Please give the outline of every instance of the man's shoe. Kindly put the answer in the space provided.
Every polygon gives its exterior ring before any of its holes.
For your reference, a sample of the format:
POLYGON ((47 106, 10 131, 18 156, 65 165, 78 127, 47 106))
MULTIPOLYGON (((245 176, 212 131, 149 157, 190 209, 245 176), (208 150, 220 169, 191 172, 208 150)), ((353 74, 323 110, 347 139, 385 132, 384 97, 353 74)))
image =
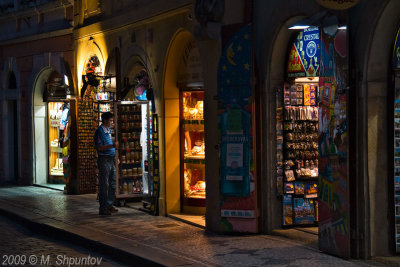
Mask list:
POLYGON ((104 209, 106 210, 101 210, 99 211, 99 215, 111 215, 111 211, 108 209, 104 209))
POLYGON ((111 206, 107 209, 112 213, 114 213, 118 212, 118 209, 113 206, 111 206))

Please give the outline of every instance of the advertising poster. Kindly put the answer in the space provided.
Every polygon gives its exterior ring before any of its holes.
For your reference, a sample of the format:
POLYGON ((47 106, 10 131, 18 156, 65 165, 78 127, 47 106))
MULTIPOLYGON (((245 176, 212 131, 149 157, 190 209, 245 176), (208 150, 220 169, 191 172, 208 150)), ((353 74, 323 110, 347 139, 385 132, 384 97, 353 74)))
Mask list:
MULTIPOLYGON (((345 30, 339 30, 333 35, 329 35, 321 32, 321 50, 320 73, 319 90, 320 88, 319 127, 319 168, 318 203, 319 209, 318 213, 319 225, 319 250, 345 258, 350 258, 350 194, 349 187, 348 160, 349 140, 347 122, 347 99, 348 77, 347 34, 345 30)), ((316 190, 310 187, 311 193, 316 190)), ((308 189, 306 184, 306 194, 308 189)))
POLYGON ((242 176, 243 168, 243 144, 232 143, 228 143, 227 146, 226 162, 228 170, 228 172, 226 178, 227 180, 236 181, 242 181, 243 179, 243 174, 242 176))
POLYGON ((253 158, 252 119, 252 111, 253 107, 251 77, 253 63, 252 54, 252 35, 251 25, 225 25, 221 31, 223 49, 220 57, 218 69, 218 119, 220 138, 220 172, 221 222, 222 232, 257 232, 257 226, 256 197, 253 158))
POLYGON ((319 75, 320 49, 320 31, 318 27, 312 27, 303 30, 299 33, 290 51, 289 56, 289 63, 287 69, 288 77, 315 77, 319 75))

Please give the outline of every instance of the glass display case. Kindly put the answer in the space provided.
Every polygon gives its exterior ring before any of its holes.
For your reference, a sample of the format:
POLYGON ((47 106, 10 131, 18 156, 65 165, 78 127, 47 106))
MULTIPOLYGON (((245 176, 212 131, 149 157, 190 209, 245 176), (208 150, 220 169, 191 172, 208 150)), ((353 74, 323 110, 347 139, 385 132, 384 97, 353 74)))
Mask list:
POLYGON ((148 171, 149 155, 149 105, 148 101, 122 101, 120 102, 115 102, 115 117, 114 121, 116 121, 115 127, 116 137, 119 143, 119 147, 117 155, 118 164, 116 169, 117 175, 117 189, 116 198, 127 198, 141 196, 149 194, 149 175, 148 171))
POLYGON ((182 194, 184 199, 183 204, 190 206, 205 206, 206 189, 205 176, 205 150, 204 127, 203 104, 204 106, 204 91, 181 91, 181 164, 182 168, 181 175, 182 194))
POLYGON ((62 146, 61 148, 62 140, 62 131, 60 128, 60 124, 63 114, 63 110, 64 102, 48 102, 48 109, 49 119, 48 117, 49 130, 48 134, 49 138, 49 179, 48 183, 63 183, 64 179, 62 155, 62 146))

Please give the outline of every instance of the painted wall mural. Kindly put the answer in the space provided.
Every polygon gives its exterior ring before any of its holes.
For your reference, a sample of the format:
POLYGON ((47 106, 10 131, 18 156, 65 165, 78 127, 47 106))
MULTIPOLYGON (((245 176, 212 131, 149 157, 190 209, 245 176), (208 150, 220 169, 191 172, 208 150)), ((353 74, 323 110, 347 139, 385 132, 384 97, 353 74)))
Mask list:
POLYGON ((346 48, 347 44, 346 31, 340 29, 333 37, 321 32, 322 38, 321 43, 320 90, 319 95, 320 99, 319 122, 319 152, 320 156, 319 167, 319 248, 323 251, 346 258, 350 258, 350 218, 348 162, 348 150, 349 146, 348 142, 347 117, 347 95, 346 90, 348 83, 348 61, 346 48))
POLYGON ((224 27, 222 34, 226 41, 220 59, 218 71, 218 104, 221 166, 220 173, 221 203, 221 225, 224 232, 257 232, 255 188, 254 169, 253 170, 252 131, 251 119, 252 115, 252 88, 250 83, 252 70, 252 56, 251 25, 246 25, 239 29, 234 29, 230 26, 224 27), (234 32, 233 36, 228 34, 234 32))

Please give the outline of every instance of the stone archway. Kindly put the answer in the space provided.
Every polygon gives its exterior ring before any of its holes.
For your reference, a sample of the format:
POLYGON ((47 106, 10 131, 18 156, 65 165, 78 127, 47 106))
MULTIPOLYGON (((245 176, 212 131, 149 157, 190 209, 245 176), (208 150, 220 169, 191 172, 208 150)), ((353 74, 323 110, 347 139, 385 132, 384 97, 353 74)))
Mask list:
MULTIPOLYGON (((266 70, 265 83, 262 88, 266 88, 261 93, 262 104, 261 105, 262 128, 262 132, 268 133, 272 133, 276 132, 276 125, 275 116, 270 115, 276 113, 276 89, 282 87, 285 81, 285 69, 287 62, 287 58, 288 46, 294 33, 293 31, 287 30, 290 24, 302 18, 303 17, 293 17, 285 22, 276 32, 273 41, 269 42, 270 50, 264 55, 266 70)), ((262 143, 261 162, 267 162, 267 166, 261 169, 261 176, 263 180, 262 196, 262 217, 267 218, 262 226, 262 232, 271 233, 273 229, 277 229, 281 227, 282 210, 280 201, 276 196, 276 153, 275 149, 270 149, 276 147, 275 138, 267 138, 263 137, 262 143)))
POLYGON ((43 97, 45 86, 45 84, 54 70, 50 67, 46 67, 39 72, 35 81, 33 88, 33 97, 32 101, 33 111, 33 157, 34 161, 33 178, 33 184, 43 184, 47 183, 48 175, 48 135, 47 131, 48 127, 47 118, 47 105, 45 101, 44 103, 43 97))
POLYGON ((370 256, 383 255, 387 255, 392 251, 391 244, 394 244, 394 227, 392 221, 387 219, 388 214, 393 213, 394 205, 390 200, 393 193, 388 189, 392 186, 387 183, 392 180, 389 176, 392 172, 391 169, 393 159, 388 157, 393 149, 393 140, 388 140, 389 132, 392 128, 393 123, 392 119, 393 114, 388 114, 388 109, 383 107, 394 105, 391 97, 393 88, 390 81, 391 71, 392 53, 397 32, 400 21, 400 1, 393 0, 388 2, 383 10, 379 15, 374 29, 371 33, 369 44, 365 53, 366 62, 362 70, 363 78, 360 88, 359 112, 363 114, 361 126, 361 131, 364 135, 362 139, 365 183, 368 190, 368 208, 365 212, 369 226, 369 245, 365 249, 369 252, 370 256), (388 203, 388 205, 382 205, 382 203, 388 203))
POLYGON ((179 89, 178 84, 179 68, 184 51, 185 46, 191 41, 193 37, 189 31, 180 28, 174 35, 171 40, 166 55, 163 74, 163 96, 164 116, 163 121, 159 121, 164 125, 164 161, 165 167, 164 174, 166 213, 179 213, 181 210, 180 195, 180 133, 179 125, 180 121, 179 114, 179 89))

